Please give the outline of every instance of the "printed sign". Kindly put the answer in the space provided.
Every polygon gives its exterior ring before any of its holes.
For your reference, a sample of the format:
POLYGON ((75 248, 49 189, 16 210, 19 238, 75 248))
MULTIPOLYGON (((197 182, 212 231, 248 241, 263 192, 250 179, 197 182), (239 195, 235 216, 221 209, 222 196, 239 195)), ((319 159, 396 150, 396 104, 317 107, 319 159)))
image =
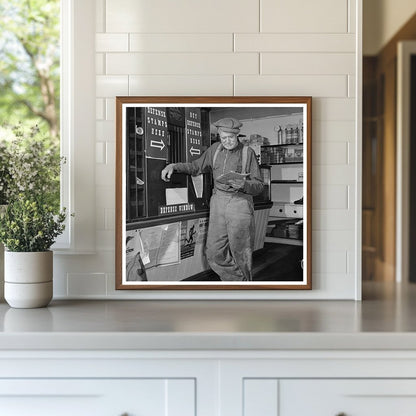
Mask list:
POLYGON ((180 256, 181 260, 187 258, 194 256, 195 252, 195 248, 198 237, 199 227, 199 219, 185 221, 181 223, 181 251, 180 256))
POLYGON ((202 141, 201 118, 201 113, 200 108, 185 107, 185 121, 186 143, 186 161, 190 162, 200 157, 203 151, 202 148, 202 141))
POLYGON ((159 215, 166 215, 182 213, 193 212, 195 211, 195 204, 191 203, 186 203, 188 204, 183 204, 167 205, 159 206, 159 215))
POLYGON ((146 149, 146 157, 150 158, 167 160, 168 156, 168 133, 167 124, 166 107, 147 107, 145 113, 145 127, 146 149))

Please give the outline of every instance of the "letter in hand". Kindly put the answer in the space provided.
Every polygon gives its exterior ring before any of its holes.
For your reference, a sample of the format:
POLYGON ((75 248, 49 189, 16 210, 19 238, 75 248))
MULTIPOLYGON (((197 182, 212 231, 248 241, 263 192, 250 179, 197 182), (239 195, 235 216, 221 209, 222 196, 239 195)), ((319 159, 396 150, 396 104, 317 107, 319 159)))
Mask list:
POLYGON ((161 175, 161 179, 166 182, 169 182, 172 174, 174 171, 174 164, 169 164, 162 170, 161 175))
POLYGON ((230 179, 228 182, 228 183, 233 189, 240 190, 244 188, 245 182, 247 180, 243 179, 230 179))

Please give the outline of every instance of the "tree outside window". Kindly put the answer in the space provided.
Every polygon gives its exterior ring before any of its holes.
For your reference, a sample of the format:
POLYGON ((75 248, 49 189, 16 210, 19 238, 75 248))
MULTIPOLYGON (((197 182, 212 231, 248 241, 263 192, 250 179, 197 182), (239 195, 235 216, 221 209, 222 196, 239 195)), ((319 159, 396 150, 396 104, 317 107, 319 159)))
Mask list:
MULTIPOLYGON (((60 127, 60 0, 0 0, 0 134, 0 140, 5 141, 13 127, 19 124, 28 129, 34 126, 38 126, 40 134, 49 151, 56 152, 59 158, 60 127)), ((59 180, 57 180, 57 196, 59 206, 59 180)))

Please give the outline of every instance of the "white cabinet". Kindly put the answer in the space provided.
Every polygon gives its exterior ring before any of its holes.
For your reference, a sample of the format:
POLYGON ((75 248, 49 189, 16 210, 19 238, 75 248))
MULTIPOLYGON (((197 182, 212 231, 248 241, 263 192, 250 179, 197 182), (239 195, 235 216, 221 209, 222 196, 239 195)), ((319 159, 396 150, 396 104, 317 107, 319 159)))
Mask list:
POLYGON ((339 415, 352 416, 369 416, 373 415, 382 416, 414 416, 416 411, 416 380, 359 380, 279 380, 279 416, 297 416, 301 415, 316 416, 335 416, 339 415))
POLYGON ((1 414, 9 416, 31 416, 35 415, 50 416, 54 415, 65 416, 89 416, 93 415, 108 416, 137 416, 141 415, 164 416, 195 416, 195 379, 170 380, 153 379, 112 379, 108 380, 94 379, 57 380, 53 379, 29 379, 27 380, 0 380, 0 404, 1 414))
POLYGON ((221 416, 303 416, 376 416, 414 416, 416 407, 416 377, 415 354, 403 353, 402 359, 397 351, 385 354, 362 352, 353 353, 330 351, 306 351, 297 353, 286 352, 272 358, 269 354, 259 355, 257 360, 237 359, 223 362, 221 378, 221 416))
POLYGON ((193 351, 184 351, 38 351, 16 352, 0 351, 0 414, 10 416, 88 416, 92 415, 111 416, 337 416, 342 414, 348 416, 414 416, 416 407, 416 352, 408 351, 289 351, 258 351, 254 350, 238 351, 193 351))

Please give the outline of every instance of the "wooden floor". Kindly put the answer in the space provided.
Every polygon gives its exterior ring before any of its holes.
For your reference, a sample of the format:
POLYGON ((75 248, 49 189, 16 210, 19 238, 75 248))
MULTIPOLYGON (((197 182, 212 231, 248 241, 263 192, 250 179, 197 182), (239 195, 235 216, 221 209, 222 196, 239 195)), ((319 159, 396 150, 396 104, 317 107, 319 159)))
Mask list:
MULTIPOLYGON (((303 271, 300 266, 303 255, 303 247, 283 244, 269 243, 265 243, 263 248, 255 252, 253 256, 253 281, 302 281, 303 275, 303 271)), ((211 269, 203 272, 183 280, 185 281, 220 281, 220 278, 211 269)))
POLYGON ((253 281, 302 281, 303 275, 303 271, 301 267, 301 261, 303 257, 303 247, 283 244, 269 243, 265 243, 264 248, 254 253, 253 260, 253 281))

